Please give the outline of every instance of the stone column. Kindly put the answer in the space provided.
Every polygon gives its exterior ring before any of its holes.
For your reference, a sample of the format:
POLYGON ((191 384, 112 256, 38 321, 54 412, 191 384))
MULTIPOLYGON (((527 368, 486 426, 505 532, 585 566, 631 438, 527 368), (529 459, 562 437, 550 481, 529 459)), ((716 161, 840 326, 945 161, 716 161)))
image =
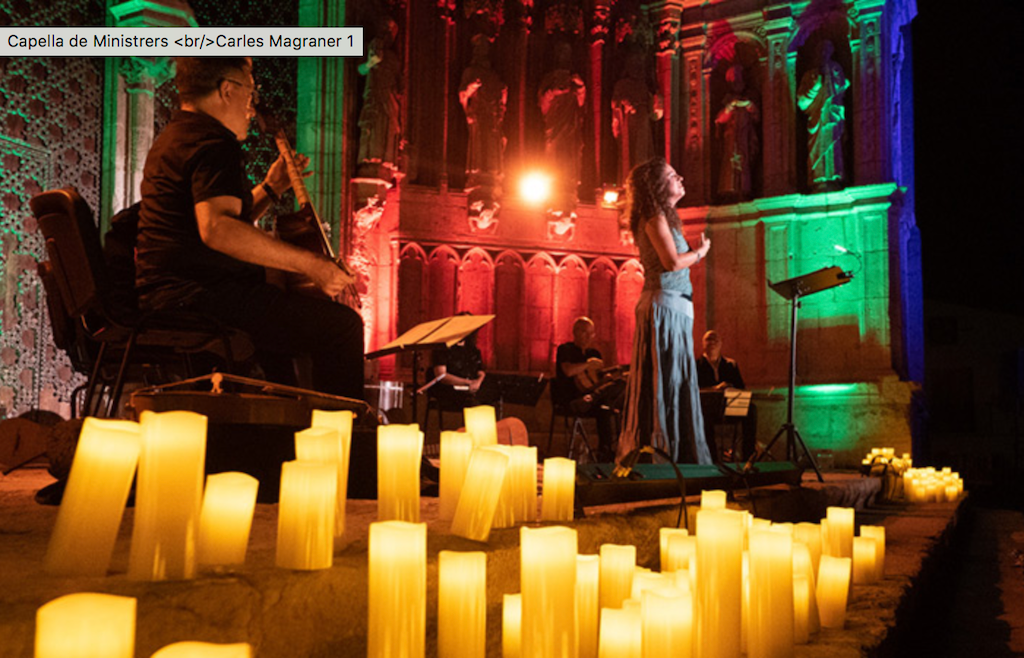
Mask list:
MULTIPOLYGON (((346 176, 345 166, 346 156, 355 146, 346 138, 344 108, 351 105, 344 102, 347 96, 344 81, 344 58, 322 58, 298 57, 296 150, 310 157, 312 170, 316 174, 305 181, 314 205, 324 222, 330 226, 333 245, 342 255, 346 255, 349 247, 345 223, 342 219, 343 198, 346 176)), ((299 0, 299 25, 305 27, 320 27, 345 25, 345 0, 299 0)))
POLYGON ((795 69, 795 53, 791 56, 788 51, 795 25, 790 4, 785 4, 764 9, 766 37, 768 45, 768 58, 762 103, 764 158, 764 196, 775 196, 794 192, 797 188, 796 173, 796 158, 795 69))
MULTIPOLYGON (((105 176, 102 182, 101 231, 106 232, 113 214, 141 200, 140 188, 145 160, 154 138, 155 90, 174 76, 173 62, 168 58, 121 57, 105 59, 105 66, 103 170, 114 174, 105 176)), ((182 0, 128 0, 108 7, 108 25, 112 27, 193 27, 197 25, 190 7, 182 0)))
POLYGON ((852 79, 854 127, 853 134, 854 184, 861 185, 880 183, 888 180, 888 160, 886 156, 888 143, 885 62, 884 51, 886 46, 882 36, 884 0, 858 0, 856 4, 859 39, 851 44, 854 69, 852 79))
POLYGON ((533 19, 533 3, 529 0, 520 0, 512 5, 514 12, 511 25, 514 34, 512 58, 514 74, 508 82, 509 88, 509 98, 508 109, 511 122, 507 116, 505 126, 511 137, 506 152, 506 171, 510 168, 518 168, 526 152, 526 117, 528 112, 527 105, 529 97, 527 79, 527 64, 529 60, 529 42, 533 19))
POLYGON ((656 72, 659 91, 664 101, 663 132, 664 146, 663 155, 670 164, 677 165, 681 163, 681 128, 685 115, 680 100, 679 33, 683 7, 683 0, 659 0, 648 6, 650 22, 656 26, 656 72))
POLYGON ((593 114, 593 143, 595 176, 594 180, 597 188, 605 183, 605 173, 603 169, 603 152, 605 147, 603 141, 606 111, 602 86, 604 70, 604 48, 609 35, 611 7, 608 0, 596 0, 592 15, 592 21, 590 30, 589 57, 590 64, 588 86, 588 94, 593 114))
POLYGON ((703 205, 709 203, 711 198, 711 150, 709 120, 710 104, 708 83, 711 71, 705 69, 707 38, 702 24, 684 26, 681 39, 683 52, 685 113, 679 117, 685 119, 684 150, 680 172, 685 176, 686 195, 684 205, 703 205))

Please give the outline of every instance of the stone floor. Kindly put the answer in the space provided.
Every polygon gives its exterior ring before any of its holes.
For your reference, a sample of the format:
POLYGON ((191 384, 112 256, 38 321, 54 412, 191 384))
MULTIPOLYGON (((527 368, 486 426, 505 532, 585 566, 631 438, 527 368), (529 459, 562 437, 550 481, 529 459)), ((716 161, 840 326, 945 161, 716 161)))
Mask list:
MULTIPOLYGON (((126 579, 132 510, 126 511, 109 576, 102 578, 57 578, 41 573, 42 559, 57 509, 34 504, 33 493, 51 480, 43 469, 26 468, 0 479, 0 657, 31 658, 36 608, 59 595, 80 591, 105 592, 138 597, 137 656, 143 658, 174 641, 251 642, 259 658, 366 656, 367 527, 377 516, 374 501, 350 501, 345 542, 336 549, 333 569, 299 574, 274 567, 276 505, 258 505, 246 566, 233 573, 204 573, 192 582, 140 583, 126 579)), ((872 505, 876 483, 855 475, 828 474, 824 486, 808 477, 799 489, 782 486, 754 491, 759 515, 784 520, 816 520, 828 504, 858 505, 857 523, 885 525, 888 539, 886 577, 881 584, 853 588, 845 630, 822 632, 796 651, 798 657, 816 658, 873 655, 909 655, 904 646, 914 640, 911 632, 893 632, 898 618, 921 616, 925 606, 918 593, 932 583, 952 580, 944 561, 958 549, 954 538, 965 504, 872 505)), ((436 520, 436 499, 423 498, 422 519, 428 523, 428 656, 436 655, 436 600, 437 554, 440 550, 485 550, 488 554, 488 656, 500 656, 500 603, 502 594, 519 591, 518 529, 496 530, 486 545, 447 535, 445 524, 436 520)), ((639 564, 656 567, 658 527, 675 525, 679 499, 646 504, 587 509, 587 517, 577 520, 580 553, 596 553, 602 543, 637 544, 639 564)), ((998 572, 1006 572, 1018 589, 984 589, 986 609, 1004 616, 1000 628, 1007 641, 1007 653, 1022 643, 1020 568, 1014 565, 1011 542, 1022 542, 1020 514, 1010 517, 978 515, 973 522, 991 537, 976 558, 978 568, 990 571, 997 568, 986 552, 998 548, 998 572), (1018 536, 1004 531, 1016 526, 1018 536)), ((969 569, 956 578, 976 579, 969 569)), ((960 608, 977 608, 965 600, 960 608)), ((737 505, 751 503, 741 495, 737 505)), ((927 655, 953 655, 939 650, 927 655)))

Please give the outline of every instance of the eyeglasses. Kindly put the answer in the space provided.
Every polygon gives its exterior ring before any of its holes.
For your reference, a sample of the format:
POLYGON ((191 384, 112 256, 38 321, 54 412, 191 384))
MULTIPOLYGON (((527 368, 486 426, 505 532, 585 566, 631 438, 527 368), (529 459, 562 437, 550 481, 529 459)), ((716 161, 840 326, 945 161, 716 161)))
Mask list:
MULTIPOLYGON (((260 84, 249 85, 229 78, 221 78, 221 81, 226 81, 239 86, 243 88, 251 90, 250 104, 254 106, 259 103, 259 96, 260 84)), ((220 83, 218 80, 218 87, 220 83)))

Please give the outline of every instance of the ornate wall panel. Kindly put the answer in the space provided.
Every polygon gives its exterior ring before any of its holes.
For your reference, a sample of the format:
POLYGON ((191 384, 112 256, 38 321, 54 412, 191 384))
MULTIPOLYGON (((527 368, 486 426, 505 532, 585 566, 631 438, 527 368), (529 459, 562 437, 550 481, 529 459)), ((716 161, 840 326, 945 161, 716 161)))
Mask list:
POLYGON ((546 254, 538 254, 528 261, 525 272, 525 288, 526 292, 525 305, 526 327, 523 346, 527 355, 526 370, 538 372, 547 372, 552 368, 554 339, 553 334, 556 267, 554 261, 546 254))
POLYGON ((638 260, 633 259, 628 261, 620 268, 615 285, 615 329, 616 347, 615 351, 618 363, 632 363, 632 346, 635 329, 635 320, 634 309, 643 287, 643 271, 638 260))
MULTIPOLYGON (((469 311, 474 314, 494 314, 494 264, 489 255, 481 249, 472 249, 464 257, 459 267, 458 276, 458 296, 457 307, 458 311, 469 311)), ((478 336, 477 343, 485 363, 493 363, 493 342, 494 330, 493 322, 481 330, 478 336)))
POLYGON ((617 271, 613 263, 608 258, 598 258, 591 264, 589 278, 588 301, 588 314, 595 323, 596 333, 595 345, 601 352, 606 364, 617 363, 615 310, 616 275, 617 271))
POLYGON ((494 321, 494 367, 499 370, 522 371, 528 368, 527 350, 523 349, 524 340, 526 333, 526 315, 522 310, 525 300, 525 269, 523 259, 515 252, 505 252, 496 259, 494 290, 495 295, 494 310, 496 317, 494 321))
POLYGON ((555 290, 554 311, 555 315, 554 332, 553 337, 556 345, 572 339, 572 324, 576 318, 588 313, 588 270, 582 259, 577 256, 567 256, 558 264, 555 290))
POLYGON ((453 315, 456 311, 457 288, 459 260, 458 256, 452 248, 445 246, 434 248, 427 262, 427 285, 424 292, 427 299, 426 314, 426 319, 435 319, 447 317, 453 315))

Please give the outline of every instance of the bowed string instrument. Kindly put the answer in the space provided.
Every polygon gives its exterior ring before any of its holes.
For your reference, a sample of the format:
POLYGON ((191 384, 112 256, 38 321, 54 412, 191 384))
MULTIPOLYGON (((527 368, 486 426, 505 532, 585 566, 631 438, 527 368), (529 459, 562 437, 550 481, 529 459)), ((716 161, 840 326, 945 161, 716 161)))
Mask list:
MULTIPOLYGON (((350 307, 357 311, 361 310, 361 303, 357 287, 358 274, 342 259, 336 256, 330 242, 324 225, 312 202, 304 181, 304 177, 296 162, 296 156, 282 127, 274 131, 275 143, 285 162, 299 208, 296 212, 276 217, 275 228, 278 238, 291 244, 327 256, 352 280, 341 294, 332 300, 350 307)), ((284 286, 301 294, 323 298, 327 297, 309 278, 297 273, 283 271, 284 286)), ((261 114, 257 118, 261 131, 267 131, 267 122, 261 114)))

